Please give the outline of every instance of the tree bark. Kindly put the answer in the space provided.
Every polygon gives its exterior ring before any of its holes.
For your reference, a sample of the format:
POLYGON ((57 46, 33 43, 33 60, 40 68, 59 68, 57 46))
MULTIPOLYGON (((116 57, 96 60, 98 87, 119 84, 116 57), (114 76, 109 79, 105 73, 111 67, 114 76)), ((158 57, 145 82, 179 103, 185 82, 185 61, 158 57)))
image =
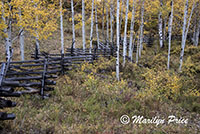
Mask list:
POLYGON ((71 47, 75 48, 76 46, 75 32, 75 28, 74 17, 74 11, 73 0, 71 0, 71 4, 72 18, 72 31, 73 35, 72 40, 72 44, 73 46, 71 47))
POLYGON ((167 17, 165 17, 164 22, 163 35, 163 44, 164 46, 164 42, 166 41, 166 31, 167 21, 167 17))
POLYGON ((139 52, 140 46, 139 48, 140 44, 140 38, 137 39, 137 44, 136 57, 136 64, 138 64, 139 56, 139 52))
POLYGON ((180 62, 179 71, 181 71, 183 62, 183 58, 185 45, 185 38, 186 28, 187 22, 188 8, 188 0, 186 0, 184 12, 183 24, 182 35, 181 51, 180 58, 180 62))
POLYGON ((119 16, 120 4, 120 0, 117 0, 117 19, 116 17, 117 21, 116 19, 117 23, 117 32, 116 30, 117 34, 117 51, 116 66, 116 77, 118 81, 120 80, 119 75, 119 48, 120 44, 119 39, 120 35, 118 34, 120 34, 119 29, 120 25, 119 24, 119 16))
POLYGON ((120 17, 120 24, 118 25, 120 25, 119 29, 120 35, 120 41, 121 39, 121 33, 122 25, 123 15, 124 1, 125 0, 122 0, 122 3, 120 17))
POLYGON ((126 3, 126 9, 125 22, 124 36, 123 45, 123 68, 125 66, 127 51, 127 28, 128 18, 129 4, 129 0, 127 0, 126 3))
MULTIPOLYGON (((12 45, 11 37, 12 27, 12 19, 10 18, 9 17, 8 24, 6 24, 6 18, 4 16, 5 12, 4 11, 4 4, 2 1, 2 19, 5 25, 8 25, 6 26, 8 27, 3 30, 4 32, 7 36, 6 38, 5 36, 5 40, 6 54, 6 58, 8 61, 11 57, 10 49, 12 45)), ((9 4, 9 9, 11 12, 11 7, 9 4)))
POLYGON ((60 22, 61 34, 61 53, 64 54, 64 33, 63 24, 63 20, 62 7, 62 0, 60 0, 60 20, 61 24, 60 22))
POLYGON ((85 34, 85 2, 86 1, 82 0, 82 39, 83 45, 83 49, 84 51, 86 47, 85 34))
POLYGON ((91 22, 90 35, 90 48, 89 52, 91 53, 92 46, 93 36, 93 24, 94 26, 93 22, 93 18, 94 6, 94 0, 92 0, 92 7, 91 18, 91 22))
POLYGON ((97 42, 98 50, 99 48, 99 35, 98 28, 98 24, 97 11, 97 2, 96 0, 95 9, 95 16, 96 30, 97 42))
MULTIPOLYGON (((21 56, 21 60, 24 61, 24 33, 23 28, 24 27, 20 26, 20 50, 21 56)), ((21 20, 21 9, 19 9, 19 16, 21 20)))
POLYGON ((113 47, 113 0, 109 1, 111 2, 110 5, 110 38, 111 44, 113 47))
MULTIPOLYGON (((108 7, 106 3, 106 30, 107 28, 106 36, 107 40, 106 38, 107 46, 108 48, 109 46, 109 20, 108 7)), ((107 1, 106 0, 106 2, 107 2, 107 1)))
MULTIPOLYGON (((162 25, 163 27, 162 13, 162 11, 159 11, 158 18, 158 24, 159 38, 160 48, 164 47, 163 46, 163 32, 162 29, 163 31, 162 25)), ((163 4, 163 0, 160 0, 160 5, 162 9, 163 4)))
POLYGON ((134 4, 135 0, 133 0, 133 4, 132 13, 131 25, 130 30, 130 37, 129 50, 129 58, 131 59, 131 63, 133 58, 132 53, 134 48, 133 44, 132 40, 133 42, 134 25, 135 21, 135 8, 134 4))
POLYGON ((139 57, 141 57, 141 52, 143 48, 143 34, 144 20, 144 0, 142 2, 141 14, 141 18, 140 31, 140 44, 139 53, 139 57))
POLYGON ((168 32, 169 36, 168 41, 169 39, 168 46, 168 57, 167 68, 169 71, 170 65, 170 56, 171 44, 171 40, 172 30, 173 16, 173 0, 171 2, 171 14, 169 20, 169 27, 168 32))
POLYGON ((102 2, 103 4, 102 13, 103 11, 102 16, 102 36, 106 43, 106 40, 104 34, 104 13, 105 1, 103 0, 102 2))
POLYGON ((200 29, 200 19, 199 19, 197 31, 196 33, 195 46, 198 46, 199 42, 200 29))
POLYGON ((194 1, 192 8, 188 22, 188 23, 185 34, 185 41, 186 43, 187 35, 189 30, 190 24, 192 17, 195 6, 195 2, 194 1))
MULTIPOLYGON (((36 27, 35 32, 36 34, 35 39, 36 43, 35 41, 36 45, 36 50, 39 55, 40 51, 40 47, 39 38, 38 32, 36 27)), ((38 27, 38 16, 36 16, 35 20, 37 24, 38 27)), ((35 5, 35 8, 37 8, 37 2, 35 5)))

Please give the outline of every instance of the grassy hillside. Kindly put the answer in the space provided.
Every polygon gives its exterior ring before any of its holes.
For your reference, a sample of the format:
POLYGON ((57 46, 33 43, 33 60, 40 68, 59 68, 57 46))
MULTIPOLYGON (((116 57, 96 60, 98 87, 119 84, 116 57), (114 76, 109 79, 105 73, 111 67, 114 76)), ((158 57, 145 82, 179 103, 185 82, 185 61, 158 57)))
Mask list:
MULTIPOLYGON (((183 71, 181 73, 177 73, 179 62, 180 46, 178 42, 174 42, 172 46, 171 67, 169 71, 166 70, 167 58, 167 48, 159 50, 155 47, 145 47, 141 58, 138 65, 129 62, 123 69, 120 65, 120 73, 121 81, 116 81, 115 76, 115 58, 107 59, 101 58, 93 64, 84 63, 64 76, 60 76, 57 80, 57 84, 51 98, 43 100, 37 95, 28 95, 12 99, 18 102, 18 106, 14 108, 2 110, 16 113, 16 119, 12 121, 8 121, 0 122, 2 128, 1 133, 20 133, 49 134, 53 133, 58 134, 66 133, 89 134, 145 134, 149 133, 156 134, 170 134, 177 133, 181 134, 196 133, 200 133, 200 95, 199 91, 200 87, 200 47, 196 48, 188 45, 185 51, 183 71), (167 121, 163 124, 156 126, 156 124, 146 124, 130 123, 124 126, 120 121, 120 117, 125 114, 131 116, 138 115, 143 116, 150 119, 155 116, 167 120, 169 115, 174 115, 178 118, 188 118, 188 124, 183 124, 173 123, 167 124, 167 121)), ((58 52, 54 45, 60 44, 54 41, 57 37, 52 37, 53 42, 50 40, 42 43, 48 43, 42 49, 53 52, 58 52)), ((33 50, 27 49, 26 55, 33 50)))

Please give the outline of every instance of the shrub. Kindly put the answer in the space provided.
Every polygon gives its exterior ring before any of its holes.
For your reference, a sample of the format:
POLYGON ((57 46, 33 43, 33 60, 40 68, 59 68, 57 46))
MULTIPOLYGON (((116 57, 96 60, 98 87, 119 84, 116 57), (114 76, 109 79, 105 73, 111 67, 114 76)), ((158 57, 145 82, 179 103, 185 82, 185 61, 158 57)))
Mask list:
POLYGON ((180 93, 181 86, 181 82, 179 76, 173 72, 163 71, 158 71, 156 72, 150 69, 148 69, 148 71, 144 74, 142 75, 146 78, 145 79, 147 85, 144 89, 144 90, 139 93, 138 96, 139 97, 143 98, 150 97, 155 97, 155 98, 160 100, 171 99, 175 101, 176 101, 179 96, 180 96, 181 92, 180 93))

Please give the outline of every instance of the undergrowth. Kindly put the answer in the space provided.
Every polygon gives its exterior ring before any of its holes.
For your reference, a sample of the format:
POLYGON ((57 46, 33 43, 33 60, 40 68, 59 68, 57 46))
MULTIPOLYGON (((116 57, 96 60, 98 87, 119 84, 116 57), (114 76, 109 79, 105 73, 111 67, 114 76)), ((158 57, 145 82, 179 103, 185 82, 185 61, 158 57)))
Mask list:
POLYGON ((178 47, 174 47, 172 52, 171 65, 171 69, 167 71, 166 67, 167 59, 166 60, 167 50, 160 51, 156 56, 152 56, 153 51, 147 50, 154 48, 148 48, 144 55, 140 60, 138 66, 134 63, 127 63, 124 69, 120 64, 120 81, 116 81, 115 64, 115 58, 107 59, 101 58, 92 64, 86 62, 71 71, 69 71, 67 75, 61 76, 57 79, 57 84, 51 98, 44 100, 37 96, 24 96, 15 100, 19 102, 18 107, 11 109, 5 109, 16 114, 17 118, 13 121, 1 122, 1 126, 6 126, 4 132, 25 133, 56 133, 99 134, 130 134, 134 133, 139 134, 145 134, 150 133, 154 134, 177 133, 185 134, 192 133, 198 133, 199 129, 198 122, 200 110, 200 94, 199 89, 200 75, 199 56, 200 47, 196 48, 192 47, 187 47, 186 50, 182 72, 177 72, 178 57, 179 51, 178 47), (153 124, 132 124, 124 125, 120 123, 119 118, 125 114, 130 116, 139 115, 143 116, 146 118, 151 118, 157 116, 164 118, 168 118, 169 115, 174 115, 178 117, 188 118, 190 122, 186 125, 180 124, 167 124, 157 126, 153 124), (152 57, 151 61, 148 57, 152 57))

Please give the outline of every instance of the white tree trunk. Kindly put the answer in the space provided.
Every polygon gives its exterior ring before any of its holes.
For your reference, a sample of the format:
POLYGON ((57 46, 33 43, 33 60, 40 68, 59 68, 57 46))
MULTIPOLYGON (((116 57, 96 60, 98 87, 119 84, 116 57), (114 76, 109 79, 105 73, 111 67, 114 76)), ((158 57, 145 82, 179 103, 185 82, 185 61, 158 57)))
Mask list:
POLYGON ((135 8, 134 4, 135 0, 133 0, 133 4, 132 13, 131 25, 130 30, 130 37, 129 50, 129 57, 131 60, 132 63, 132 56, 133 58, 132 53, 134 48, 133 44, 132 40, 133 42, 134 25, 135 21, 135 8))
POLYGON ((85 34, 85 2, 86 1, 82 0, 82 41, 83 45, 83 49, 84 51, 86 47, 85 34))
POLYGON ((91 53, 92 46, 93 36, 93 24, 94 26, 93 22, 93 18, 94 4, 94 0, 92 0, 92 7, 91 18, 91 22, 90 35, 90 51, 89 52, 91 53))
POLYGON ((122 0, 122 3, 120 17, 120 24, 118 25, 120 25, 119 29, 120 35, 120 41, 121 39, 121 34, 122 24, 123 16, 123 12, 124 8, 123 10, 124 6, 124 1, 126 0, 122 0))
MULTIPOLYGON (((39 41, 39 37, 38 32, 36 27, 35 32, 36 35, 35 38, 36 43, 35 41, 36 45, 36 50, 39 55, 40 51, 40 46, 39 41)), ((38 16, 36 16, 35 20, 38 27, 38 16)), ((37 3, 33 6, 35 6, 36 9, 37 7, 37 3)), ((34 1, 33 0, 33 2, 34 2, 34 1)))
POLYGON ((126 9, 125 22, 124 36, 123 45, 123 66, 125 66, 127 51, 127 28, 128 18, 129 4, 129 0, 127 0, 126 3, 126 9))
POLYGON ((60 0, 60 20, 61 24, 60 22, 61 34, 61 53, 64 54, 64 33, 63 24, 63 20, 62 7, 62 0, 60 0))
POLYGON ((196 37, 196 34, 198 26, 196 25, 198 25, 197 22, 197 18, 195 18, 194 27, 194 29, 192 41, 195 46, 196 43, 196 39, 195 41, 196 37))
MULTIPOLYGON (((20 26, 20 50, 21 56, 21 60, 24 61, 24 33, 23 28, 24 27, 20 26)), ((19 16, 21 20, 21 9, 19 9, 19 16)))
POLYGON ((102 36, 105 42, 106 42, 106 40, 104 34, 104 12, 105 2, 106 1, 102 0, 103 5, 102 12, 103 12, 102 15, 102 36))
MULTIPOLYGON (((164 47, 163 46, 163 32, 162 29, 163 31, 162 25, 163 27, 162 13, 162 11, 159 11, 158 18, 158 24, 159 38, 160 48, 164 47)), ((163 4, 163 0, 160 0, 160 5, 162 9, 163 4)))
POLYGON ((168 57, 167 68, 169 71, 170 65, 170 56, 171 44, 171 40, 172 30, 173 16, 173 0, 171 2, 171 14, 169 20, 169 25, 168 32, 169 36, 168 41, 169 39, 168 46, 168 57))
POLYGON ((76 46, 75 32, 75 28, 74 17, 74 11, 73 0, 71 0, 71 4, 72 18, 72 31, 73 35, 72 40, 72 44, 73 46, 71 47, 75 48, 76 46))
MULTIPOLYGON (((106 37, 107 47, 109 47, 109 20, 108 7, 106 3, 106 30, 107 28, 106 37)), ((106 0, 106 2, 107 2, 107 1, 106 0)))
POLYGON ((163 44, 164 46, 164 42, 166 41, 166 31, 167 21, 167 17, 165 17, 164 22, 163 35, 163 44))
POLYGON ((138 37, 137 41, 137 45, 136 56, 136 64, 138 64, 139 55, 139 51, 140 47, 139 49, 140 43, 140 39, 138 37))
POLYGON ((116 77, 119 82, 119 48, 120 44, 119 39, 120 35, 118 34, 120 34, 119 29, 120 25, 119 24, 119 16, 120 4, 120 0, 117 0, 117 16, 116 14, 117 18, 116 17, 117 21, 116 19, 117 23, 117 32, 116 30, 117 34, 117 50, 116 54, 117 52, 116 65, 116 77))
POLYGON ((194 1, 192 8, 188 22, 188 23, 185 34, 185 41, 186 43, 187 35, 189 30, 190 24, 192 17, 195 6, 195 2, 194 1))
POLYGON ((196 37, 195 42, 195 46, 198 46, 199 41, 200 29, 200 19, 199 19, 197 31, 196 34, 196 35, 195 39, 196 37))
POLYGON ((95 10, 95 16, 96 30, 97 42, 97 46, 99 50, 99 35, 98 28, 98 24, 97 11, 97 3, 96 1, 95 10))
POLYGON ((179 71, 181 71, 183 62, 183 57, 184 53, 185 43, 186 42, 185 39, 186 28, 187 22, 188 8, 188 0, 186 0, 186 2, 184 12, 183 24, 182 35, 181 51, 180 58, 180 62, 179 71))
POLYGON ((6 24, 6 20, 4 16, 5 12, 4 11, 4 4, 2 1, 1 5, 2 3, 2 19, 5 25, 8 25, 6 26, 8 27, 3 30, 4 32, 7 36, 6 38, 5 36, 5 40, 6 54, 6 58, 7 60, 11 58, 11 56, 10 49, 12 45, 11 38, 11 33, 12 23, 11 19, 8 20, 8 24, 6 24))
POLYGON ((146 0, 143 0, 142 4, 141 13, 141 19, 140 32, 140 44, 139 53, 139 57, 141 57, 141 52, 143 48, 143 34, 144 20, 144 1, 146 0))
POLYGON ((111 2, 110 5, 110 40, 113 47, 113 0, 109 1, 111 2))

